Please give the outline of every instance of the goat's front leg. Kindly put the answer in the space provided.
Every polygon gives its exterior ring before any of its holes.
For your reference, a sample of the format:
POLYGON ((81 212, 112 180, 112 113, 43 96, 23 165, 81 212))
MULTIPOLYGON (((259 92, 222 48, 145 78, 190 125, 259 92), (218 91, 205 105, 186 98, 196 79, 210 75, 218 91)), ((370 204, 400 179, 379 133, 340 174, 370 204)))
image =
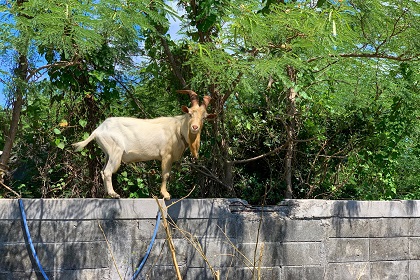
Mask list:
POLYGON ((162 176, 161 193, 163 197, 165 200, 169 200, 170 199, 170 195, 167 190, 167 182, 169 178, 171 170, 172 163, 172 159, 171 156, 167 156, 162 158, 162 176))

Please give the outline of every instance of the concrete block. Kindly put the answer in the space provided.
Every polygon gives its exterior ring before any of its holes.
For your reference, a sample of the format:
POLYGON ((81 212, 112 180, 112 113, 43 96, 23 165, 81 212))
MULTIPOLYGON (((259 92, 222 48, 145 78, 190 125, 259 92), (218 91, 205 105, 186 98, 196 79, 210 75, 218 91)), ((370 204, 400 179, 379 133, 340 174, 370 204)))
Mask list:
POLYGON ((334 216, 332 211, 333 209, 333 201, 323 200, 302 200, 304 199, 297 200, 291 199, 293 200, 287 200, 283 201, 282 205, 287 205, 290 210, 286 212, 289 212, 288 217, 294 219, 301 219, 322 218, 329 218, 334 216))
POLYGON ((327 243, 326 247, 328 248, 327 258, 328 262, 360 262, 369 260, 369 239, 363 238, 330 238, 327 243))
MULTIPOLYGON (((236 253, 234 248, 229 244, 219 239, 211 238, 203 238, 201 239, 190 240, 182 239, 173 239, 177 261, 180 266, 195 267, 203 267, 207 265, 205 258, 212 267, 225 267, 234 266, 236 263, 236 253)), ((166 241, 161 239, 156 241, 148 261, 155 263, 160 266, 169 266, 173 264, 171 254, 166 241)))
MULTIPOLYGON (((55 241, 56 224, 55 221, 50 221, 28 220, 27 223, 30 234, 33 242, 36 243, 40 242, 41 243, 54 243, 55 241)), ((22 226, 22 231, 23 233, 24 229, 22 226)))
POLYGON ((41 219, 48 220, 82 220, 80 219, 92 220, 119 219, 153 219, 157 216, 158 207, 154 199, 86 199, 83 198, 79 199, 23 199, 25 211, 28 220, 37 220, 41 219))
POLYGON ((242 264, 246 267, 256 267, 260 266, 265 267, 275 267, 283 265, 283 245, 279 242, 265 242, 263 243, 238 243, 238 250, 237 254, 238 258, 237 264, 242 264), (253 264, 255 259, 255 265, 253 264))
MULTIPOLYGON (((235 214, 237 223, 236 224, 235 234, 238 242, 243 243, 254 243, 258 241, 256 240, 262 239, 266 242, 276 242, 274 236, 282 236, 282 224, 284 223, 281 219, 277 220, 277 225, 273 222, 270 223, 270 218, 266 215, 262 216, 256 213, 243 212, 245 213, 235 214), (271 229, 273 234, 272 238, 266 239, 264 237, 266 232, 270 230, 271 229)), ((278 242, 282 241, 278 238, 278 242)))
POLYGON ((206 258, 208 263, 213 267, 228 267, 236 265, 235 249, 228 243, 226 241, 215 238, 209 238, 205 237, 197 240, 190 240, 186 243, 187 248, 180 249, 185 255, 188 266, 193 267, 202 267, 206 266, 206 261, 203 259, 206 258), (201 254, 204 253, 204 256, 201 254))
MULTIPOLYGON (((177 279, 175 269, 173 265, 161 266, 154 266, 152 270, 148 267, 145 267, 141 273, 141 277, 138 277, 138 279, 145 279, 149 280, 160 279, 164 280, 177 279)), ((201 279, 206 280, 211 278, 206 277, 207 273, 204 269, 197 272, 193 268, 194 272, 188 271, 192 269, 182 264, 179 268, 183 280, 194 279, 201 279)))
MULTIPOLYGON (((0 243, 15 243, 13 242, 21 243, 25 243, 25 236, 26 236, 24 228, 22 221, 19 219, 17 220, 12 220, 4 221, 0 220, 0 243)), ((55 221, 27 221, 27 223, 30 233, 32 239, 35 243, 39 242, 46 243, 53 243, 55 240, 54 231, 55 233, 55 221)))
POLYGON ((0 208, 0 220, 16 220, 20 219, 21 216, 19 208, 18 200, 16 199, 1 199, 0 208))
MULTIPOLYGON (((200 254, 193 248, 187 240, 181 239, 174 239, 173 241, 175 249, 176 254, 176 258, 180 266, 191 267, 197 267, 201 266, 204 262, 202 259, 200 254)), ((158 262, 166 265, 172 265, 173 263, 171 254, 168 243, 165 243, 162 239, 161 242, 163 241, 162 246, 161 257, 158 262)))
POLYGON ((346 218, 379 218, 383 217, 392 218, 407 218, 420 216, 420 200, 384 201, 338 201, 316 200, 302 200, 287 200, 283 201, 282 205, 286 205, 290 208, 289 215, 290 218, 300 219, 321 218, 339 217, 346 218))
POLYGON ((348 262, 344 263, 328 263, 326 271, 326 275, 325 278, 314 278, 314 279, 337 280, 356 280, 354 279, 363 280, 370 280, 370 266, 369 262, 348 262))
MULTIPOLYGON (((68 242, 77 242, 100 241, 106 241, 101 231, 97 220, 66 220, 68 221, 61 220, 58 221, 54 221, 55 235, 55 241, 59 243, 68 242)), ((99 221, 105 232, 108 232, 108 228, 103 221, 99 221)), ((44 221, 41 222, 44 223, 44 221)))
POLYGON ((172 204, 173 201, 164 203, 171 206, 168 209, 168 215, 175 221, 182 218, 194 219, 203 218, 227 218, 231 216, 229 205, 232 202, 237 200, 234 199, 218 199, 188 199, 172 204))
POLYGON ((282 261, 283 265, 288 266, 298 266, 321 265, 321 242, 291 242, 289 243, 282 243, 282 261))
MULTIPOLYGON (((228 267, 235 266, 236 262, 236 249, 229 243, 222 239, 202 237, 200 240, 200 244, 210 264, 215 267, 228 267)), ((199 262, 203 263, 202 262, 202 256, 198 256, 199 262)), ((195 245, 190 245, 195 248, 195 245)))
POLYGON ((409 235, 410 222, 410 218, 382 218, 378 219, 373 219, 369 220, 370 237, 405 237, 409 235))
POLYGON ((236 237, 237 220, 233 218, 223 218, 219 219, 215 218, 207 219, 187 219, 183 218, 177 220, 176 223, 177 229, 175 226, 173 229, 173 238, 182 238, 186 235, 191 234, 196 237, 200 237, 219 238, 227 241, 229 239, 235 239, 236 237))
POLYGON ((370 256, 370 261, 385 261, 390 260, 388 261, 399 260, 409 260, 409 242, 408 238, 369 238, 370 256))
POLYGON ((239 268, 229 275, 220 275, 223 277, 220 279, 231 279, 252 280, 256 279, 273 280, 277 280, 282 279, 281 277, 282 273, 282 269, 279 267, 254 267, 256 268, 249 267, 245 267, 243 268, 239 268), (230 278, 226 278, 229 277, 230 275, 230 278))
POLYGON ((369 237, 369 224, 371 219, 347 218, 332 217, 331 221, 331 225, 328 232, 328 237, 340 237, 344 238, 349 237, 369 237))
MULTIPOLYGON (((39 219, 50 220, 111 219, 155 219, 158 211, 158 207, 154 199, 106 199, 82 198, 80 199, 23 199, 25 211, 29 220, 35 220, 39 219)), ((214 217, 219 218, 231 214, 229 208, 229 204, 238 199, 188 199, 180 201, 173 200, 164 202, 166 206, 170 206, 168 210, 169 215, 174 219, 183 218, 207 218, 214 217)), ((20 219, 20 214, 18 200, 12 199, 3 199, 0 205, 0 220, 20 219)))
MULTIPOLYGON (((33 266, 31 261, 32 257, 29 247, 25 244, 0 244, 0 272, 21 272, 30 271, 33 266)), ((45 271, 53 270, 55 265, 54 259, 55 253, 54 248, 54 244, 45 244, 35 243, 34 246, 37 253, 39 259, 45 271)))
POLYGON ((371 280, 381 280, 385 279, 402 280, 406 280, 410 279, 409 276, 409 261, 388 261, 384 262, 371 262, 371 280))
MULTIPOLYGON (((184 267, 186 266, 180 268, 182 279, 187 280, 212 280, 216 279, 214 273, 219 273, 220 279, 248 279, 246 278, 240 278, 234 267, 214 267, 214 270, 212 271, 207 267, 195 268, 197 267, 184 267)), ((166 273, 162 277, 162 271, 159 272, 160 268, 158 268, 158 271, 150 272, 148 274, 148 278, 145 279, 167 279, 169 280, 176 279, 173 267, 166 267, 166 273)))
POLYGON ((420 279, 420 260, 411 260, 413 261, 409 261, 409 279, 420 279))
POLYGON ((110 254, 106 242, 70 242, 68 243, 56 244, 55 254, 50 259, 54 259, 55 267, 64 270, 98 269, 107 268, 110 266, 110 254))
MULTIPOLYGON (((173 265, 173 264, 167 241, 164 239, 156 239, 150 254, 147 262, 148 264, 153 263, 159 266, 169 266, 173 265)), ((187 249, 190 249, 188 245, 188 241, 180 239, 173 239, 174 244, 175 248, 176 256, 179 265, 186 265, 188 262, 188 253, 187 249)), ((126 256, 126 260, 129 260, 133 268, 139 264, 139 260, 144 254, 148 244, 145 242, 143 242, 145 248, 137 250, 133 249, 129 256, 126 256)))
POLYGON ((264 215, 251 215, 247 212, 242 215, 238 215, 238 221, 237 236, 238 242, 250 243, 255 242, 259 239, 268 242, 305 241, 320 241, 324 239, 326 234, 326 229, 328 227, 323 220, 297 220, 285 219, 273 213, 269 213, 264 215))
MULTIPOLYGON (((109 240, 115 261, 119 271, 129 275, 133 275, 138 266, 145 255, 147 250, 148 245, 150 240, 143 240, 125 239, 121 238, 117 240, 109 240)), ((164 243, 159 240, 159 243, 155 243, 152 249, 151 254, 146 264, 149 263, 153 263, 158 260, 153 257, 159 256, 161 249, 158 245, 164 246, 164 243)), ((111 279, 119 279, 118 272, 113 263, 108 265, 110 271, 111 279)), ((107 256, 110 256, 109 251, 107 256)), ((112 262, 111 258, 108 259, 112 262)))
MULTIPOLYGON (((172 264, 167 266, 156 266, 152 268, 146 267, 140 274, 141 277, 138 277, 138 279, 144 279, 153 280, 157 279, 164 280, 168 280, 177 279, 175 269, 172 264)), ((215 279, 214 275, 211 270, 207 267, 199 267, 201 268, 193 267, 188 267, 184 265, 179 266, 180 273, 183 280, 213 280, 215 279)), ((242 279, 240 278, 236 278, 234 268, 229 267, 227 268, 215 268, 215 271, 219 271, 220 279, 242 279)), ((126 277, 125 279, 130 279, 126 277)))
POLYGON ((404 200, 400 201, 332 201, 332 212, 333 216, 342 217, 376 218, 386 217, 387 218, 407 218, 420 215, 420 201, 415 201, 404 200))
MULTIPOLYGON (((156 219, 144 219, 140 220, 134 219, 129 220, 105 220, 99 221, 103 230, 108 239, 117 241, 134 240, 138 240, 147 241, 151 239, 153 234, 156 223, 156 219)), ((161 220, 159 226, 157 238, 166 238, 166 234, 161 220)), ((103 234, 98 225, 98 221, 95 221, 96 225, 95 229, 95 223, 92 227, 93 230, 97 230, 103 240, 103 234)))
MULTIPOLYGON (((83 269, 79 270, 61 270, 56 272, 54 278, 51 279, 57 280, 61 280, 78 279, 82 280, 97 279, 106 280, 119 279, 118 275, 117 274, 117 278, 111 278, 110 274, 108 269, 83 269)), ((128 276, 127 278, 123 278, 125 279, 129 279, 128 276)))
MULTIPOLYGON (((324 268, 321 266, 312 266, 294 267, 290 267, 287 266, 283 267, 283 276, 282 278, 278 278, 276 279, 290 280, 294 280, 296 279, 303 280, 324 279, 324 268)), ((266 278, 261 278, 264 279, 266 278)))
MULTIPOLYGON (((225 271, 218 268, 214 268, 213 272, 207 267, 198 268, 194 267, 188 267, 190 268, 185 268, 182 273, 183 277, 182 279, 187 280, 187 279, 192 280, 200 279, 207 280, 214 280, 215 278, 214 273, 218 273, 222 277, 219 279, 227 279, 222 276, 222 275, 226 275, 225 271)), ((175 277, 173 278, 167 278, 170 279, 176 279, 175 277)), ((232 270, 232 267, 228 269, 232 270)), ((158 279, 160 278, 156 278, 154 279, 158 279)))
POLYGON ((416 217, 412 217, 410 220, 409 225, 410 223, 409 235, 415 237, 420 237, 420 218, 416 217))
POLYGON ((0 220, 0 244, 3 243, 20 243, 20 242, 24 243, 25 241, 24 237, 22 224, 20 219, 15 219, 17 220, 0 220))
POLYGON ((412 260, 420 260, 420 237, 412 237, 414 238, 409 238, 409 258, 412 260))
POLYGON ((319 242, 301 242, 279 243, 268 242, 266 243, 259 243, 257 247, 255 243, 241 244, 238 246, 240 253, 238 257, 247 258, 247 260, 252 262, 255 258, 256 262, 256 266, 274 267, 283 265, 288 266, 320 265, 321 261, 320 244, 319 242))
MULTIPOLYGON (((36 272, 32 270, 33 271, 18 272, 14 272, 10 273, 10 278, 6 278, 9 280, 25 279, 26 280, 35 280, 44 279, 41 273, 40 272, 36 272)), ((45 271, 46 274, 49 279, 55 279, 53 271, 45 271)))

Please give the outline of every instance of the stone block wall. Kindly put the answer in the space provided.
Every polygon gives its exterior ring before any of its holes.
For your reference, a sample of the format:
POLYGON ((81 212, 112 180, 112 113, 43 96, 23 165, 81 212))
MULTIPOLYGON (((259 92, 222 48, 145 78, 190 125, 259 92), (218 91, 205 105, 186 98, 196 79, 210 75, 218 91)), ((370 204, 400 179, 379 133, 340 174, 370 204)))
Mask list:
MULTIPOLYGON (((276 206, 254 207, 239 199, 186 199, 171 205, 168 209, 168 220, 173 223, 172 234, 177 259, 183 279, 214 279, 213 272, 217 271, 222 279, 297 279, 301 280, 328 279, 347 280, 420 279, 420 201, 336 201, 314 200, 287 200, 276 206)), ((145 253, 154 229, 158 207, 154 199, 23 199, 30 231, 38 256, 49 279, 130 279, 145 253)), ((0 204, 0 279, 42 279, 30 252, 24 233, 17 200, 1 199, 0 204)), ((161 225, 148 261, 137 279, 176 279, 174 269, 163 226, 161 225)))

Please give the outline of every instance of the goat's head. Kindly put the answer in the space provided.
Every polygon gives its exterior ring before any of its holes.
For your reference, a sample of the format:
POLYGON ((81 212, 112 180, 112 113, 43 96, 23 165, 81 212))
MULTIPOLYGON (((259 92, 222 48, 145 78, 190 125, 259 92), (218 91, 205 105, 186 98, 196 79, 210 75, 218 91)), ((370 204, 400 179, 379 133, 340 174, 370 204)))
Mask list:
POLYGON ((176 92, 180 93, 189 94, 191 102, 191 107, 182 106, 181 108, 183 112, 189 115, 189 119, 188 126, 189 124, 188 134, 190 150, 194 157, 198 158, 198 153, 200 142, 200 133, 205 119, 214 119, 217 115, 207 113, 207 108, 210 102, 211 98, 210 96, 204 96, 203 101, 201 105, 199 105, 199 100, 198 96, 194 91, 190 90, 179 90, 176 92))

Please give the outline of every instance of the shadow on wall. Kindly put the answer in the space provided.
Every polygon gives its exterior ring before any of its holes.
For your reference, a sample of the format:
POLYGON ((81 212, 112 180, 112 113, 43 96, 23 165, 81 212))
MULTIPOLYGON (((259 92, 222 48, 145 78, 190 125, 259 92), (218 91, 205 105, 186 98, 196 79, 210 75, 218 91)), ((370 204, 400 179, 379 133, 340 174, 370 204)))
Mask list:
MULTIPOLYGON (((57 277, 56 272, 63 279, 77 279, 81 269, 98 268, 108 268, 108 254, 104 235, 98 225, 100 219, 105 235, 111 235, 115 230, 115 225, 112 221, 117 218, 120 206, 118 201, 114 200, 111 208, 103 206, 110 203, 99 200, 92 202, 92 200, 59 200, 23 199, 29 231, 38 257, 43 268, 49 278, 57 277)), ((18 203, 18 200, 10 200, 8 204, 10 208, 9 217, 3 217, 0 221, 0 268, 0 274, 5 273, 10 276, 9 279, 29 279, 38 269, 25 234, 18 203)), ((42 275, 37 272, 37 276, 42 280, 42 275)))
POLYGON ((246 201, 240 200, 231 200, 229 206, 234 227, 235 253, 237 267, 242 267, 236 270, 236 275, 231 279, 255 279, 259 277, 262 279, 278 279, 281 277, 280 268, 289 257, 289 250, 287 242, 290 238, 290 227, 295 227, 299 225, 290 223, 289 215, 297 206, 292 200, 282 205, 270 206, 251 206, 246 201))
POLYGON ((394 200, 392 201, 331 201, 332 205, 332 209, 331 214, 333 223, 332 226, 334 227, 336 236, 341 236, 343 232, 351 236, 369 236, 369 219, 394 218, 408 218, 419 215, 419 208, 418 207, 419 201, 409 200, 394 200))
POLYGON ((358 217, 361 210, 360 205, 357 201, 334 201, 332 209, 332 226, 335 231, 335 236, 352 236, 362 233, 364 234, 369 232, 367 220, 355 219, 358 217))
POLYGON ((418 200, 417 202, 412 200, 406 200, 408 201, 404 201, 406 205, 406 211, 409 216, 411 216, 415 213, 418 212, 418 200))
POLYGON ((173 239, 175 244, 176 250, 177 260, 180 266, 181 274, 189 279, 213 279, 213 273, 223 270, 225 272, 233 269, 235 262, 235 250, 230 244, 231 240, 236 245, 234 230, 236 229, 228 207, 227 199, 198 199, 196 200, 183 200, 171 205, 172 201, 166 204, 167 206, 172 205, 168 209, 169 220, 174 223, 173 239))

